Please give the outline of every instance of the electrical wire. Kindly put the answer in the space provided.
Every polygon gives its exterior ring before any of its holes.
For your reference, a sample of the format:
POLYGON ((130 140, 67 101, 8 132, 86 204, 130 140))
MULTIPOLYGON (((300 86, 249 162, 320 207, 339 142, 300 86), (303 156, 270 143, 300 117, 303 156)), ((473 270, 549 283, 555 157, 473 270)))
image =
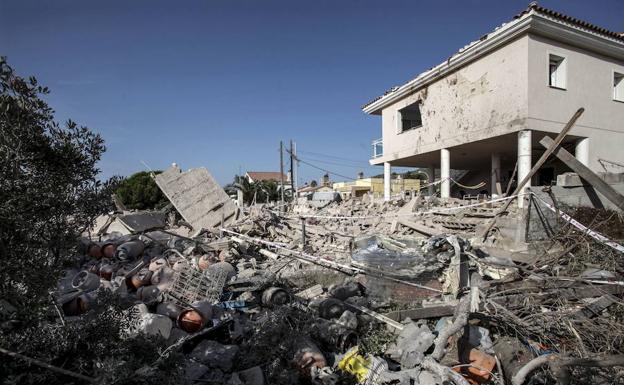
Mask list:
POLYGON ((321 156, 327 158, 331 158, 344 161, 349 161, 359 163, 363 162, 362 161, 353 159, 340 157, 332 155, 325 154, 308 151, 300 150, 298 150, 297 153, 309 154, 312 155, 321 156))
POLYGON ((340 166, 343 167, 347 167, 363 169, 373 169, 373 168, 377 169, 379 167, 368 165, 364 166, 360 165, 354 165, 346 164, 335 162, 306 157, 306 160, 315 162, 327 164, 340 166))
MULTIPOLYGON (((297 156, 296 159, 298 161, 316 169, 326 172, 326 173, 341 177, 342 178, 353 181, 357 180, 357 179, 340 174, 315 165, 311 163, 304 160, 297 156)), ((287 150, 285 150, 289 153, 291 152, 287 150)))

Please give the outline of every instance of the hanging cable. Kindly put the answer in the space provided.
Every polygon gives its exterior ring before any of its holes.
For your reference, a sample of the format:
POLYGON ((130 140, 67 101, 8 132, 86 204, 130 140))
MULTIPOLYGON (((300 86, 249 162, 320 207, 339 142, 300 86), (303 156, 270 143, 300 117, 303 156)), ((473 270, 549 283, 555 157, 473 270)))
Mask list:
POLYGON ((361 161, 362 160, 358 160, 331 155, 313 152, 309 151, 299 150, 298 153, 311 154, 309 155, 321 156, 325 158, 332 158, 338 160, 344 161, 348 161, 360 163, 361 161))
MULTIPOLYGON (((318 170, 323 171, 329 174, 335 175, 345 179, 353 181, 357 180, 357 179, 340 174, 315 165, 302 159, 298 156, 296 156, 295 159, 300 162, 305 164, 318 170)), ((286 152, 290 153, 291 152, 287 149, 286 148, 286 152)))

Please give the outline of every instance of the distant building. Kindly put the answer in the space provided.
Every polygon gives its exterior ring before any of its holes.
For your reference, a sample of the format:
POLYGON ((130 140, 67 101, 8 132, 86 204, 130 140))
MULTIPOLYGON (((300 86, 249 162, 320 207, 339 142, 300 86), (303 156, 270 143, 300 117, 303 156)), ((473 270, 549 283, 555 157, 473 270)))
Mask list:
POLYGON ((279 172, 248 171, 245 175, 249 182, 250 183, 265 181, 271 181, 280 182, 283 176, 284 183, 290 183, 290 177, 286 174, 281 174, 279 172))
MULTIPOLYGON (((391 166, 429 168, 430 180, 434 180, 435 169, 441 170, 439 174, 441 198, 450 197, 454 169, 467 171, 460 183, 471 185, 487 182, 485 192, 491 195, 499 194, 509 182, 517 164, 516 181, 525 178, 545 148, 538 143, 545 136, 555 137, 580 106, 586 110, 564 140, 562 146, 575 154, 577 160, 596 172, 602 171, 601 159, 616 164, 624 164, 624 35, 531 3, 527 9, 508 22, 462 48, 443 62, 402 85, 391 89, 364 106, 363 112, 381 117, 381 139, 373 141, 372 165, 383 165, 385 182, 384 197, 389 200, 393 192, 391 166)), ((548 185, 560 174, 569 170, 564 163, 551 157, 527 185, 548 185)), ((519 205, 524 206, 525 199, 519 199, 519 205)))
POLYGON ((300 197, 305 197, 309 195, 311 195, 316 192, 329 192, 334 191, 331 186, 325 185, 318 185, 316 186, 305 186, 297 190, 297 196, 300 197))
MULTIPOLYGON (((357 180, 349 182, 341 182, 333 183, 333 190, 340 193, 341 197, 345 199, 352 197, 360 197, 369 193, 376 197, 381 197, 384 193, 384 178, 378 177, 373 177, 365 178, 360 173, 357 180)), ((403 192, 419 191, 421 186, 421 179, 404 179, 399 175, 392 179, 390 186, 391 195, 397 195, 403 192)))

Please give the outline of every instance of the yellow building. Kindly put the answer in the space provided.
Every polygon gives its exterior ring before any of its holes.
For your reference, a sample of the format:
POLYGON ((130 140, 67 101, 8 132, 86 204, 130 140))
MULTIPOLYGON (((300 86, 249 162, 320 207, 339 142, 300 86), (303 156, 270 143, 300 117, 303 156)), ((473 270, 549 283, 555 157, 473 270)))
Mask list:
MULTIPOLYGON (((340 193, 342 198, 345 199, 351 197, 360 197, 370 192, 372 193, 374 197, 379 197, 383 196, 384 188, 384 182, 383 178, 362 178, 351 182, 337 182, 333 184, 333 190, 340 193)), ((421 182, 419 179, 409 179, 397 178, 391 180, 391 194, 396 195, 403 192, 416 191, 420 190, 421 182)))

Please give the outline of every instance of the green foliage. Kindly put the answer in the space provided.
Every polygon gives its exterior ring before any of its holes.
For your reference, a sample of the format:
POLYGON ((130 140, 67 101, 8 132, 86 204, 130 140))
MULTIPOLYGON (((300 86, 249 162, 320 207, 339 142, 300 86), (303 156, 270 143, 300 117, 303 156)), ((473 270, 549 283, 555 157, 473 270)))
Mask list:
MULTIPOLYGON (((101 290, 94 308, 78 322, 71 322, 64 326, 59 323, 52 323, 28 327, 20 332, 5 335, 2 342, 4 348, 14 351, 18 351, 30 357, 73 372, 98 379, 98 383, 107 384, 175 384, 180 376, 177 366, 182 356, 176 353, 156 366, 159 354, 166 346, 165 339, 141 335, 131 338, 127 338, 127 331, 137 321, 115 295, 101 290)), ((33 365, 26 367, 26 363, 20 359, 1 357, 0 376, 5 384, 52 384, 84 383, 74 378, 33 365)))
POLYGON ((8 298, 19 309, 26 309, 21 316, 36 318, 41 309, 48 306, 48 290, 54 286, 63 266, 74 253, 77 235, 86 229, 96 216, 112 207, 110 196, 113 183, 101 183, 97 178, 98 171, 96 164, 105 150, 103 138, 88 129, 69 120, 63 128, 53 120, 53 111, 39 96, 48 92, 47 88, 39 85, 34 77, 24 79, 15 75, 11 68, 2 57, 0 63, 0 258, 0 292, 3 298, 8 298))
MULTIPOLYGON (((236 175, 233 183, 229 184, 224 187, 225 191, 231 196, 235 196, 239 190, 242 191, 243 196, 243 200, 245 204, 261 203, 276 202, 280 200, 281 196, 278 182, 274 181, 264 181, 250 182, 246 177, 242 176, 236 175)), ((290 191, 286 189, 285 194, 285 200, 290 200, 291 196, 290 191)))
MULTIPOLYGON (((115 189, 116 179, 103 183, 97 179, 99 171, 96 166, 105 150, 103 138, 86 128, 69 121, 63 126, 54 121, 53 111, 41 97, 49 91, 38 84, 35 78, 24 79, 16 75, 4 58, 0 58, 0 301, 0 347, 85 375, 100 378, 102 383, 168 383, 177 373, 169 368, 156 368, 138 377, 134 371, 152 364, 163 342, 141 336, 124 339, 121 332, 127 325, 128 319, 111 297, 101 293, 101 303, 85 317, 71 322, 64 326, 57 322, 57 315, 51 310, 49 292, 54 289, 66 266, 75 258, 78 236, 89 227, 97 216, 112 209, 111 193, 115 189)), ((0 353, 0 379, 7 384, 44 384, 51 385, 83 382, 0 353)), ((165 365, 173 364, 175 360, 166 360, 165 365)))
MULTIPOLYGON (((136 209, 140 210, 153 209, 160 209, 167 205, 169 202, 157 185, 149 172, 142 171, 134 174, 128 178, 122 180, 115 192, 115 193, 121 200, 127 209, 136 209)), ((154 174, 158 174, 162 171, 155 171, 154 174)))

